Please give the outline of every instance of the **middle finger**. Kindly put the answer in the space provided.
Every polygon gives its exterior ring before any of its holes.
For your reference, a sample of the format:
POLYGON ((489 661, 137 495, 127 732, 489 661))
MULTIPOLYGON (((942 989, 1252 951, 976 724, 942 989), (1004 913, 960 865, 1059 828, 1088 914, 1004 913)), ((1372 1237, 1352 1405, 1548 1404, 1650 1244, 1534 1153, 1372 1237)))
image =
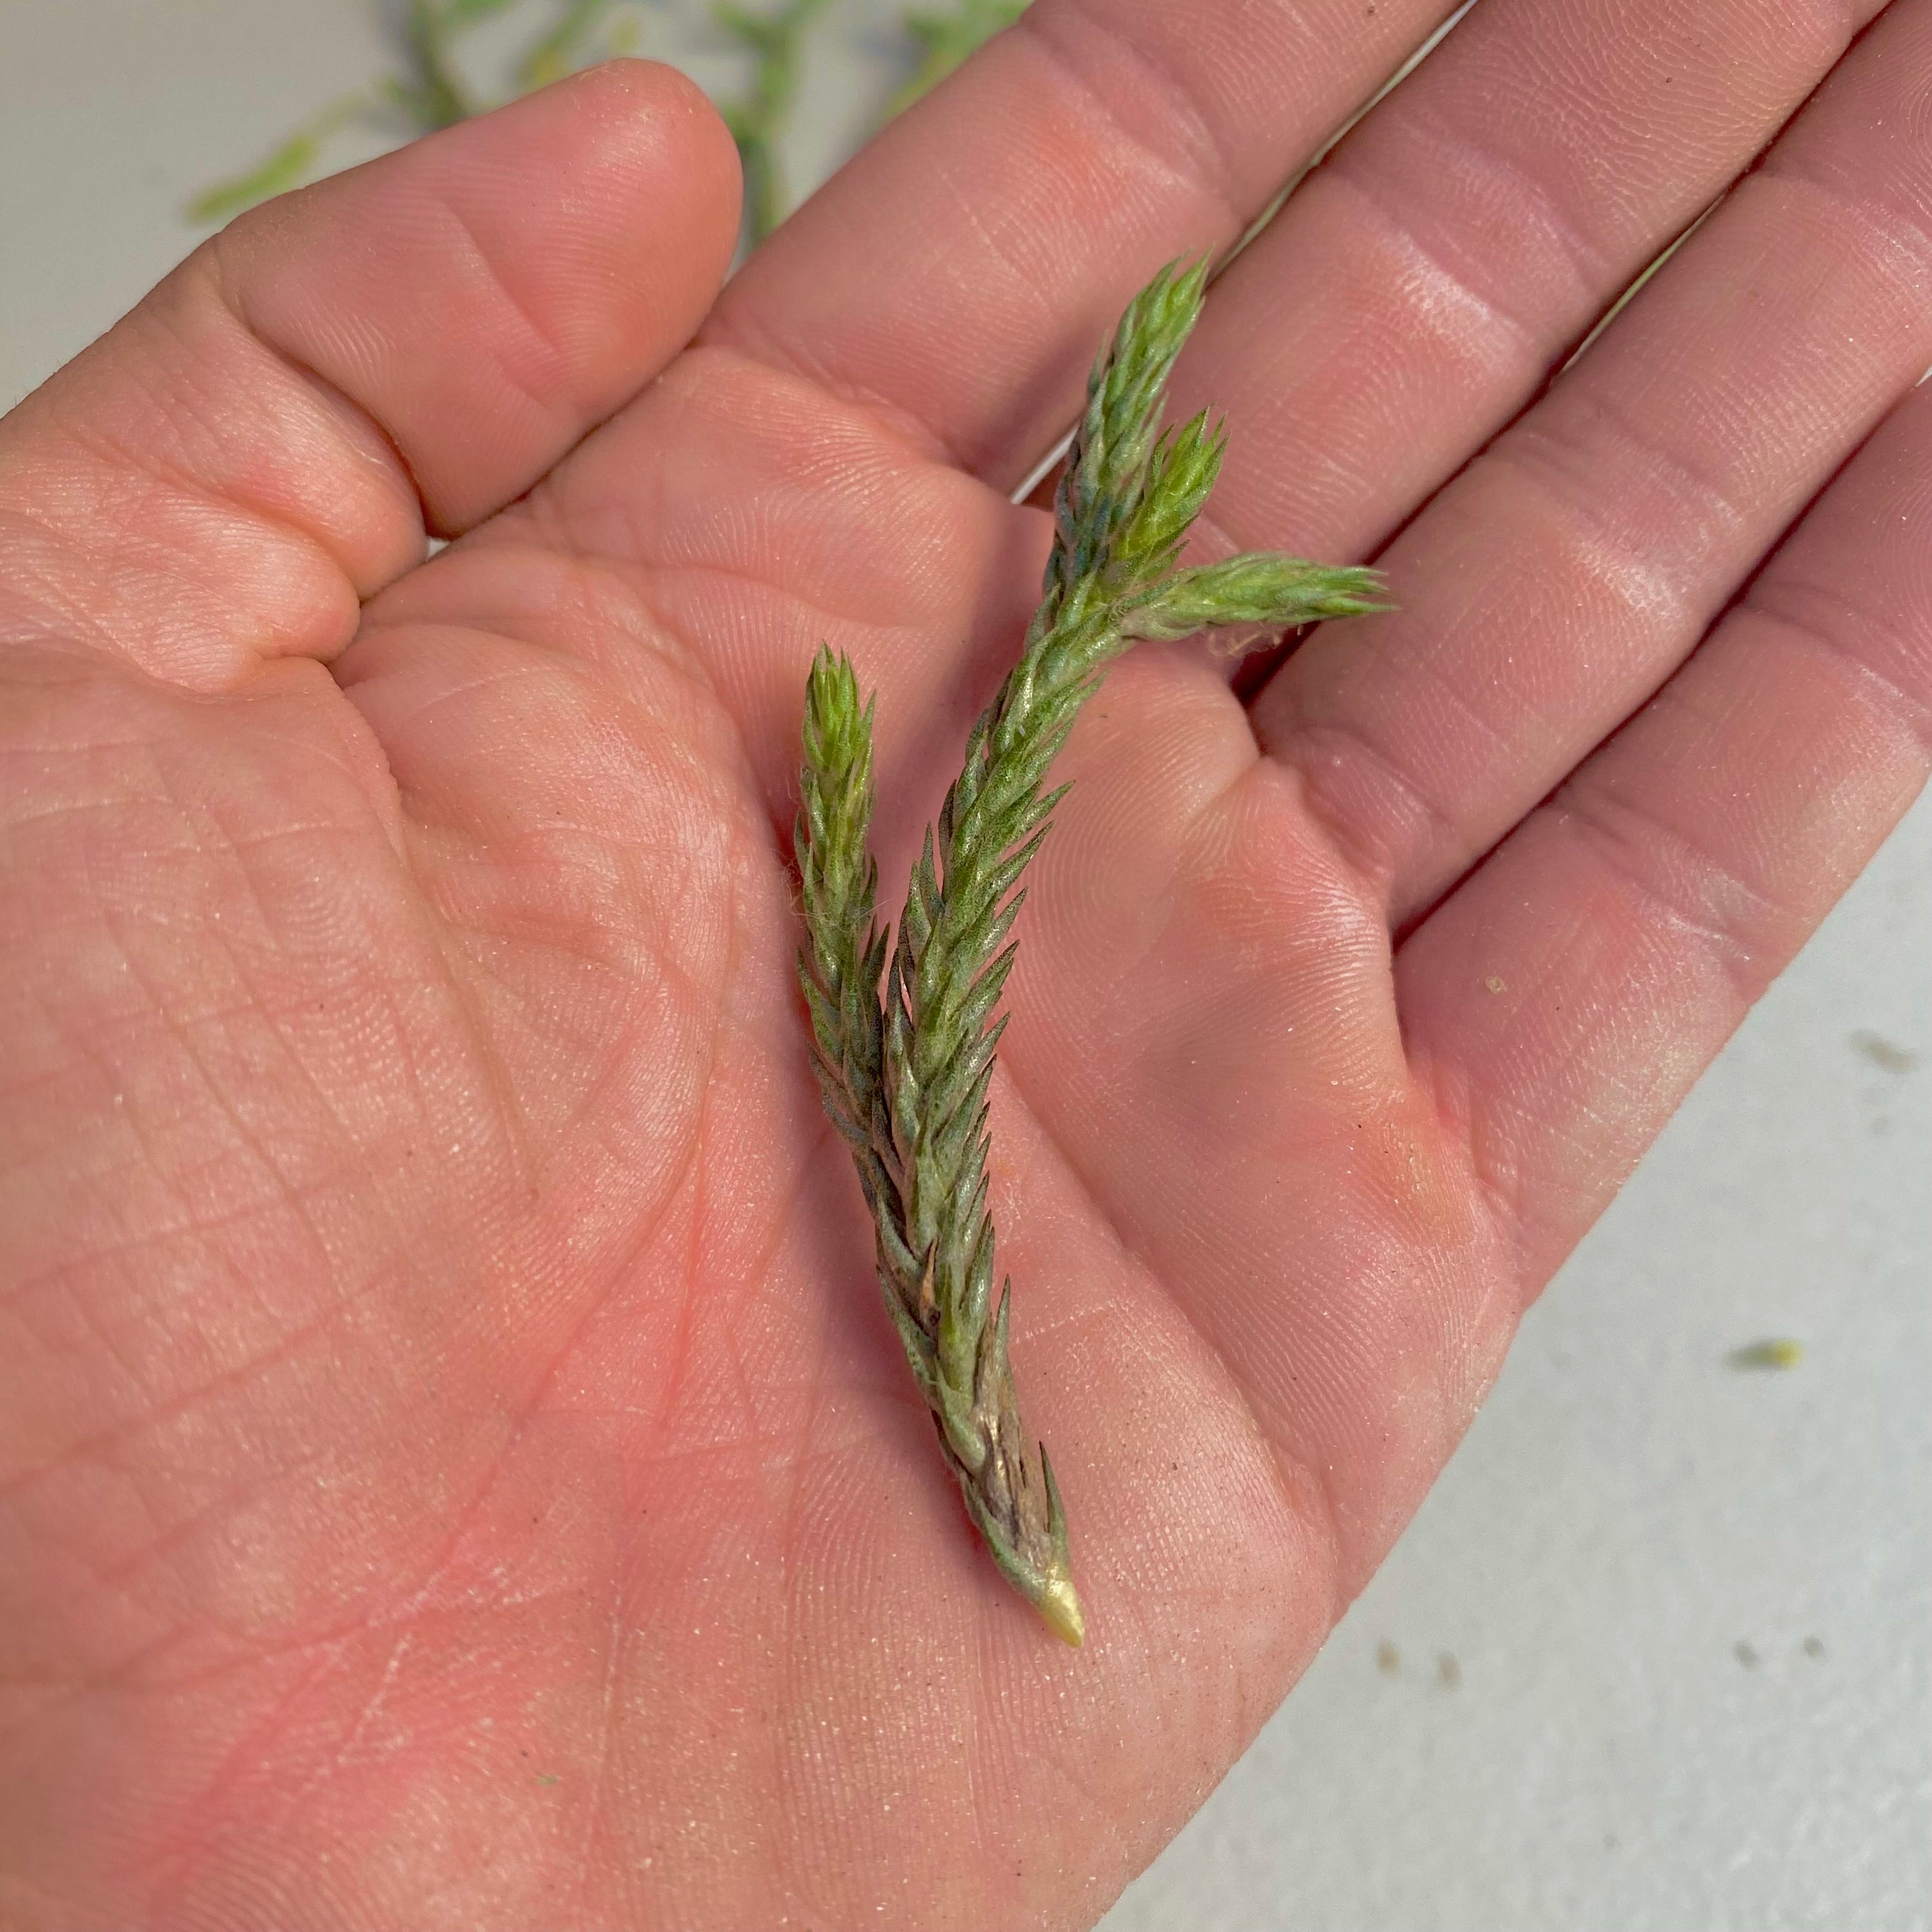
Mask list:
POLYGON ((1223 275, 1176 376, 1176 416, 1210 404, 1233 424, 1228 460, 1209 509, 1214 549, 1278 548, 1340 561, 1368 555, 1519 409, 1635 274, 1732 181, 1831 68, 1882 0, 1485 0, 1299 190, 1264 235, 1223 275))

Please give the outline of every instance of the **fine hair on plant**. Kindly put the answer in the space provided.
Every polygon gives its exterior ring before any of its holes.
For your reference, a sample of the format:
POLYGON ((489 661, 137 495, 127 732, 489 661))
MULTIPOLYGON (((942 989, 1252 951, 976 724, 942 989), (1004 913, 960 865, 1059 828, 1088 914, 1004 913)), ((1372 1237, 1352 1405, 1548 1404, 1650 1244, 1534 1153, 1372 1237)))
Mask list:
POLYGON ((1261 552, 1188 567, 1178 560, 1222 465, 1226 432, 1206 411, 1164 433, 1158 428, 1169 375, 1203 305, 1206 262, 1164 268, 1134 298, 1097 361, 1055 496, 1054 537, 1040 602, 1016 664, 969 735, 963 766, 923 844, 896 930, 890 938, 874 918, 878 871, 867 843, 873 808, 872 707, 848 658, 821 649, 807 680, 796 850, 806 933, 799 963, 814 1060, 828 1114, 850 1151, 873 1221, 879 1286, 968 1509, 1000 1571, 1064 1640, 1080 1643, 1085 1619, 1072 1575, 1065 1510, 1047 1452, 1024 1431, 1009 1356, 1010 1284, 998 1278, 987 1174, 990 1088, 1006 1016, 995 1012, 1014 961, 1024 872, 1045 838, 1064 788, 1046 789, 1048 771, 1108 662, 1141 639, 1179 639, 1207 629, 1269 631, 1385 608, 1377 574, 1261 552))

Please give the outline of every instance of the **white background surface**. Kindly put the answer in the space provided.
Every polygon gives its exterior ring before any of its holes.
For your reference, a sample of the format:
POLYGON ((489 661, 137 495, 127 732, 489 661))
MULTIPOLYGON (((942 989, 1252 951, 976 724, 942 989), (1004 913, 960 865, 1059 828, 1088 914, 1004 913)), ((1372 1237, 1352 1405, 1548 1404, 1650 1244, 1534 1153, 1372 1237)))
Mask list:
MULTIPOLYGON (((1528 1322, 1496 1394, 1422 1514, 1308 1677, 1196 1820, 1104 1922, 1119 1932, 1927 1932, 1932 1913, 1932 806, 1924 802, 1737 1038, 1528 1322), (1801 1340, 1804 1359, 1790 1372, 1742 1372, 1726 1364, 1738 1346, 1774 1334, 1801 1340), (1873 1058, 1870 1036, 1914 1058, 1904 1070, 1873 1058)), ((192 243, 178 211, 194 190, 256 160, 307 113, 376 71, 383 46, 368 0, 0 0, 0 406, 6 406, 110 322, 192 243)), ((843 0, 813 60, 796 155, 808 179, 863 127, 895 78, 892 0, 843 0)), ((733 70, 716 49, 687 34, 677 50, 709 85, 733 70)))

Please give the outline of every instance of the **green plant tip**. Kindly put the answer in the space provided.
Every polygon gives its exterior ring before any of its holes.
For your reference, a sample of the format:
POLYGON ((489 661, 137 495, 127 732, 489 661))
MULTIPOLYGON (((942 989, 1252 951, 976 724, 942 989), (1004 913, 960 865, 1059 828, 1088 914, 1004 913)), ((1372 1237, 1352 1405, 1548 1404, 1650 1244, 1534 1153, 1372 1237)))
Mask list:
POLYGON ((1042 1591, 1036 1602, 1036 1609, 1051 1630, 1070 1646, 1078 1648, 1083 1642, 1085 1633, 1084 1616, 1070 1576, 1054 1579, 1042 1591))

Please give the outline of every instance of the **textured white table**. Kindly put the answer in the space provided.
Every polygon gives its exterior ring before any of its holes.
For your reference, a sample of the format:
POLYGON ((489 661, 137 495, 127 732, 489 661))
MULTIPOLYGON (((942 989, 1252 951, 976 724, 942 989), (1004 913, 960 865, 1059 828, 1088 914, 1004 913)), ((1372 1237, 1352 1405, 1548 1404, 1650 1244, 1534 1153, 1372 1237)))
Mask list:
MULTIPOLYGON (((1297 1692, 1192 1824, 1104 1922, 1120 1932, 1926 1932, 1932 1924, 1932 826, 1924 801, 1741 1034, 1528 1322, 1497 1392, 1423 1514, 1297 1692), (1806 1353, 1789 1373, 1743 1373, 1726 1365, 1733 1348, 1772 1334, 1800 1338, 1806 1353)), ((0 407, 111 322, 191 242, 177 211, 192 190, 254 159, 327 98, 363 82, 382 58, 373 7, 353 0, 0 0, 0 407)), ((812 68, 796 154, 807 179, 856 134, 891 81, 892 0, 845 0, 812 68)), ((689 39, 678 50, 711 85, 730 64, 689 39)))

